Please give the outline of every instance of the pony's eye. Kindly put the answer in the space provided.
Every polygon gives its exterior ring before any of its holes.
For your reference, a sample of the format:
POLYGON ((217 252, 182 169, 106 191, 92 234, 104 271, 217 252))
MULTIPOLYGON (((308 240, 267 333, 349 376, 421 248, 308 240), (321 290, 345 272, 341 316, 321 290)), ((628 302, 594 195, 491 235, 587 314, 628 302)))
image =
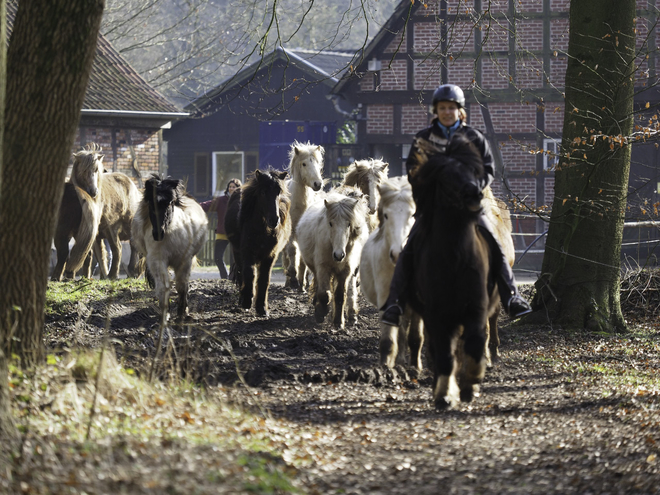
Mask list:
POLYGON ((306 163, 304 161, 302 164, 303 167, 306 167, 306 163))
POLYGON ((386 214, 384 214, 384 219, 388 220, 386 219, 388 219, 388 215, 386 214))
POLYGON ((329 221, 329 226, 332 227, 333 226, 331 221, 330 223, 329 221))

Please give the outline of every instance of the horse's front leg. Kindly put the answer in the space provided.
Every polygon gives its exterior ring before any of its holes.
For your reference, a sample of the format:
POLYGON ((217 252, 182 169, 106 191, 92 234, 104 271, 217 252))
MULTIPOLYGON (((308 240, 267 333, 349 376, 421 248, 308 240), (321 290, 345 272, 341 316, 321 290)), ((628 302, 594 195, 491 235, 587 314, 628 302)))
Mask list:
POLYGON ((272 266, 275 260, 272 256, 261 261, 258 270, 257 285, 257 289, 255 301, 255 310, 258 316, 269 316, 268 305, 268 291, 270 282, 272 266))
POLYGON ((357 317, 359 310, 358 305, 358 301, 357 284, 359 273, 353 273, 348 277, 347 290, 347 322, 349 326, 355 325, 357 321, 357 317))
POLYGON ((155 294, 159 302, 159 307, 161 314, 161 321, 164 322, 167 320, 167 314, 169 310, 170 282, 167 265, 157 260, 147 258, 147 262, 148 270, 152 277, 153 278, 155 294))
POLYGON ((485 315, 480 318, 476 317, 465 322, 462 341, 463 349, 463 358, 459 377, 460 397, 462 401, 466 402, 470 401, 479 394, 479 386, 483 381, 487 365, 487 342, 488 322, 485 315))
POLYGON ((294 289, 298 289, 299 287, 298 276, 297 271, 301 256, 298 247, 297 243, 293 237, 294 235, 292 232, 291 238, 284 250, 287 261, 285 286, 294 289))
POLYGON ((322 323, 329 311, 329 305, 331 297, 330 286, 330 274, 323 268, 314 272, 315 279, 314 283, 315 289, 314 306, 315 304, 315 319, 317 323, 322 323))
POLYGON ((499 347, 500 343, 498 327, 498 321, 499 311, 496 311, 489 319, 488 337, 487 356, 487 367, 491 368, 499 359, 499 347))
POLYGON ((112 255, 112 259, 110 268, 108 276, 111 280, 116 280, 118 277, 122 254, 122 245, 119 239, 118 232, 112 231, 109 237, 108 242, 109 242, 112 255))
POLYGON ((98 263, 99 267, 99 278, 103 280, 108 279, 107 260, 107 255, 103 241, 100 237, 97 237, 94 242, 92 246, 92 251, 98 263))
POLYGON ((252 301, 254 290, 254 265, 252 265, 250 261, 245 260, 245 256, 241 271, 242 275, 242 284, 240 290, 239 303, 243 309, 248 310, 252 307, 252 301))
POLYGON ((436 409, 440 410, 455 407, 460 400, 458 383, 456 379, 457 363, 455 353, 458 330, 447 325, 441 318, 434 314, 426 314, 424 320, 432 369, 434 374, 433 383, 433 400, 436 409))
MULTIPOLYGON (((177 302, 177 320, 180 320, 189 315, 188 304, 189 281, 192 268, 192 259, 191 259, 175 270, 175 281, 178 299, 177 302)), ((169 280, 169 273, 168 278, 169 280)))
POLYGON ((347 288, 350 278, 352 278, 350 274, 348 276, 343 273, 336 276, 336 286, 334 294, 334 316, 333 323, 336 328, 344 329, 344 310, 347 288))
POLYGON ((410 365, 420 371, 422 370, 422 350, 424 342, 424 331, 423 323, 419 314, 411 310, 410 311, 410 321, 407 339, 408 346, 410 350, 410 365))
POLYGON ((139 276, 137 267, 139 259, 139 254, 137 248, 131 239, 131 241, 129 241, 130 253, 129 263, 127 267, 127 274, 129 277, 136 278, 139 276))

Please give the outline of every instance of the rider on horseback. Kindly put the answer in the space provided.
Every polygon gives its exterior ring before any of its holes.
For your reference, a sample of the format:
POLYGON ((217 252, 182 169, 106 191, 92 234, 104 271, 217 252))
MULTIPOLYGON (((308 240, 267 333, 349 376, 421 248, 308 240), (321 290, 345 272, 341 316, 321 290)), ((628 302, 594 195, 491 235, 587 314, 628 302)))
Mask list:
MULTIPOLYGON (((416 203, 421 199, 415 195, 416 187, 415 179, 420 165, 418 161, 419 154, 438 153, 445 153, 448 144, 454 135, 462 134, 475 144, 481 153, 486 174, 480 186, 482 190, 491 183, 494 176, 493 157, 488 142, 482 133, 466 124, 465 97, 460 87, 449 83, 438 87, 433 94, 432 109, 436 116, 430 126, 417 133, 406 162, 406 169, 416 203)), ((412 238, 420 231, 421 222, 417 219, 409 234, 409 240, 398 258, 390 287, 388 299, 381 309, 384 312, 380 320, 387 325, 398 326, 406 304, 406 299, 413 267, 412 238)), ((497 283, 502 303, 510 316, 515 318, 532 312, 531 306, 518 292, 513 272, 498 242, 493 234, 492 226, 483 212, 479 219, 479 225, 490 234, 491 240, 490 245, 498 248, 501 262, 497 283)))

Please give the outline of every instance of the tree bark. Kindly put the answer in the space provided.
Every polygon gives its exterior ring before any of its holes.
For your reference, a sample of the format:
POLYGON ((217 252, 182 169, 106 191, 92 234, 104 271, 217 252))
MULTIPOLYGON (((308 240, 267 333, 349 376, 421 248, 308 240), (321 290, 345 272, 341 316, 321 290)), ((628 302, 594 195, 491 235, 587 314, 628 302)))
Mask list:
POLYGON ((592 0, 571 0, 570 11, 569 59, 566 75, 566 99, 561 158, 555 176, 555 193, 541 275, 536 284, 535 307, 544 318, 547 314, 554 323, 570 328, 586 328, 598 331, 623 331, 626 327, 620 307, 620 257, 630 162, 631 147, 626 139, 633 130, 633 90, 635 35, 634 30, 635 0, 602 0, 595 9, 592 0))
POLYGON ((104 4, 104 0, 33 0, 19 2, 7 55, 7 94, 0 202, 0 335, 6 355, 18 354, 24 367, 29 366, 43 358, 42 338, 51 242, 69 158, 94 56, 104 4))

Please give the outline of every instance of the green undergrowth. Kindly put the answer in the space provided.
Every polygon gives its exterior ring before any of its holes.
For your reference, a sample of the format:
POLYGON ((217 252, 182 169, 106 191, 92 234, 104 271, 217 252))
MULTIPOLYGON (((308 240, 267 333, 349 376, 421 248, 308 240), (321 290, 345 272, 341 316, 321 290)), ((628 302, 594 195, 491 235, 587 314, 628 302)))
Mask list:
POLYGON ((47 356, 47 364, 27 374, 14 364, 10 365, 10 387, 15 419, 22 438, 7 472, 0 473, 0 493, 303 493, 296 476, 299 468, 310 464, 323 454, 309 450, 302 438, 304 433, 280 421, 230 405, 224 389, 204 390, 180 380, 172 380, 167 383, 148 383, 118 364, 112 351, 86 351, 47 356))
POLYGON ((148 287, 143 279, 128 278, 117 280, 89 280, 83 279, 60 282, 49 282, 46 294, 46 314, 60 314, 74 310, 79 303, 85 303, 91 301, 100 301, 112 299, 118 302, 140 300, 149 300, 153 295, 153 291, 148 287))

